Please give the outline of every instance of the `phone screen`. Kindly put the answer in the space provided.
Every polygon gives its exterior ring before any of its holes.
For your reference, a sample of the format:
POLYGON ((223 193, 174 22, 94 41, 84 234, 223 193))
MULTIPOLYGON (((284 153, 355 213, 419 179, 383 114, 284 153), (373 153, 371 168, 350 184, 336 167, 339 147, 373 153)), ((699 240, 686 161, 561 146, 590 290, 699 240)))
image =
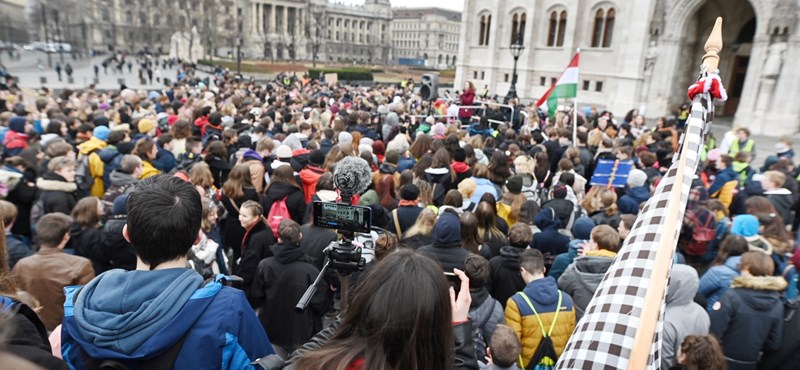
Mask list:
POLYGON ((454 273, 450 272, 443 272, 446 277, 450 286, 454 288, 456 294, 458 294, 460 290, 461 282, 460 278, 454 273))

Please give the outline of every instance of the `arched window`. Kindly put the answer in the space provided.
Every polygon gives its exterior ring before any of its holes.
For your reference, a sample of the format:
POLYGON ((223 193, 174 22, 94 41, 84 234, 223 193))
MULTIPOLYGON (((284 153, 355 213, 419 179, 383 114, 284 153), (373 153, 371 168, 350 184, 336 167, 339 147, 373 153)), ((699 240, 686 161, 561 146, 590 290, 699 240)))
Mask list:
POLYGON ((486 31, 486 16, 481 16, 480 21, 480 32, 478 41, 478 45, 480 46, 484 45, 483 42, 486 31))
POLYGON ((563 46, 566 29, 567 17, 567 13, 566 11, 562 11, 560 15, 559 25, 558 30, 558 37, 557 41, 556 46, 563 46))
POLYGON ((598 9, 595 14, 594 25, 593 29, 591 47, 600 47, 607 48, 611 46, 615 21, 615 8, 610 8, 606 10, 602 9, 598 9))
POLYGON ((524 44, 524 37, 526 14, 524 13, 515 13, 512 17, 511 30, 510 37, 510 44, 513 44, 518 37, 521 44, 524 44))
POLYGON ((480 30, 478 46, 486 46, 489 44, 489 40, 491 24, 491 17, 490 13, 485 15, 481 15, 480 20, 480 30))
POLYGON ((548 31, 547 46, 554 47, 559 47, 563 46, 565 36, 566 32, 567 14, 566 10, 555 10, 550 13, 548 31))
POLYGON ((598 9, 595 16, 591 46, 594 47, 599 47, 601 42, 602 35, 602 31, 604 20, 604 12, 602 9, 598 9))
POLYGON ((606 48, 610 47, 613 35, 613 31, 615 20, 615 11, 613 8, 608 10, 606 17, 605 24, 605 30, 604 30, 602 46, 606 48))
POLYGON ((491 15, 487 15, 486 29, 484 43, 484 45, 489 45, 490 34, 491 26, 491 15))

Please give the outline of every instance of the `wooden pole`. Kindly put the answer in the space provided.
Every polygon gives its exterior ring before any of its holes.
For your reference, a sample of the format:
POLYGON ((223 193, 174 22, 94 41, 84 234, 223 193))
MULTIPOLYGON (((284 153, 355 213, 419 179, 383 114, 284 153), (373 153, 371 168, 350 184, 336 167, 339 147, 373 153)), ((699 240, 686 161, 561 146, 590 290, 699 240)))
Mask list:
MULTIPOLYGON (((664 220, 665 228, 657 250, 655 263, 649 283, 641 316, 628 364, 627 370, 642 370, 648 368, 648 361, 662 307, 666 285, 679 232, 682 224, 680 207, 687 159, 686 152, 688 148, 688 126, 687 131, 684 135, 679 156, 679 164, 675 178, 675 183, 670 193, 664 220)), ((712 72, 717 69, 719 60, 718 52, 722 49, 722 37, 721 32, 722 18, 718 17, 705 46, 706 53, 703 57, 703 65, 706 71, 712 72)))

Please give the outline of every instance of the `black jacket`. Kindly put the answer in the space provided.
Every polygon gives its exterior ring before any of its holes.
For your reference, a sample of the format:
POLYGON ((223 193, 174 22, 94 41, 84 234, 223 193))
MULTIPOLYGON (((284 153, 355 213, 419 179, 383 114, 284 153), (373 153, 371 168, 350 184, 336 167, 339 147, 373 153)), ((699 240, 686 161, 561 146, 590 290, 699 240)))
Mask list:
POLYGON ((433 239, 431 235, 423 235, 420 234, 409 237, 406 237, 400 240, 399 243, 402 247, 404 247, 416 250, 420 249, 421 247, 429 245, 433 243, 433 239))
POLYGON ((46 329, 43 323, 32 309, 26 305, 4 296, 0 296, 0 305, 4 310, 8 309, 7 325, 10 326, 8 342, 4 349, 8 352, 47 369, 69 369, 66 363, 52 355, 46 329))
POLYGON ((320 269, 324 266, 325 258, 323 251, 330 243, 337 240, 337 235, 334 231, 309 224, 306 224, 301 226, 300 230, 303 236, 299 243, 304 252, 312 259, 314 266, 320 269))
POLYGON ((758 370, 791 370, 800 369, 800 302, 796 299, 784 304, 784 324, 783 345, 779 351, 765 351, 759 362, 758 370))
POLYGON ((395 212, 396 212, 400 227, 402 232, 406 232, 416 223, 417 219, 423 210, 423 208, 416 206, 402 206, 389 213, 390 219, 388 225, 388 230, 393 232, 400 237, 400 232, 396 228, 394 218, 395 212))
POLYGON ((781 293, 787 286, 786 280, 779 276, 741 276, 733 280, 731 287, 713 307, 709 314, 711 322, 710 333, 720 338, 729 370, 746 369, 755 369, 761 351, 776 351, 781 348, 783 335, 783 305, 781 301, 781 293))
POLYGON ((36 199, 38 190, 35 185, 36 179, 36 173, 33 169, 28 169, 23 172, 23 177, 14 189, 7 194, 6 200, 14 204, 17 208, 17 217, 11 230, 15 234, 24 236, 30 239, 32 237, 30 219, 31 209, 36 199))
POLYGON ((505 246, 500 249, 500 254, 490 260, 491 270, 490 281, 488 288, 493 297, 504 307, 511 296, 520 291, 525 287, 525 283, 520 274, 519 265, 519 258, 524 249, 511 246, 505 246))
POLYGON ((292 219, 299 224, 302 224, 306 209, 305 197, 302 189, 283 183, 271 183, 268 187, 265 195, 262 200, 262 204, 265 218, 269 214, 271 207, 274 202, 287 197, 286 204, 292 219))
POLYGON ((98 275, 108 270, 118 268, 129 270, 134 270, 136 266, 136 258, 133 247, 123 236, 122 231, 127 221, 126 215, 116 215, 109 219, 103 227, 101 235, 101 248, 94 248, 88 257, 92 262, 95 273, 98 275))
POLYGON ((69 215, 77 202, 77 195, 76 197, 77 185, 73 182, 68 182, 61 176, 52 172, 48 172, 38 179, 36 184, 39 190, 39 196, 43 203, 43 214, 59 212, 69 215))
POLYGON ((242 288, 252 305, 254 302, 250 294, 251 290, 250 288, 252 284, 260 261, 273 255, 271 248, 275 243, 275 239, 271 230, 262 222, 257 222, 245 235, 243 242, 243 246, 241 253, 242 257, 239 263, 234 265, 234 274, 241 277, 243 280, 242 288))
POLYGON ((560 219, 560 224, 559 228, 568 228, 569 221, 572 214, 575 210, 575 205, 570 201, 566 199, 562 198, 556 198, 548 201, 542 204, 541 208, 552 208, 555 212, 556 216, 560 219))
POLYGON ((207 157, 206 161, 209 166, 214 180, 214 184, 216 188, 221 189, 223 184, 226 182, 229 174, 235 164, 236 163, 230 163, 224 158, 219 157, 215 156, 207 157))
POLYGON ((73 222, 73 224, 70 230, 70 239, 68 243, 68 247, 73 249, 76 255, 83 257, 89 258, 92 249, 100 245, 101 235, 101 231, 99 228, 89 227, 88 228, 79 226, 78 224, 73 222))
POLYGON ((463 271, 465 267, 465 259, 471 253, 462 247, 460 243, 443 246, 430 245, 419 248, 418 253, 428 256, 439 262, 445 272, 452 272, 455 267, 463 271))
POLYGON ((251 290, 251 296, 255 304, 261 307, 259 318, 269 337, 271 342, 293 350, 303 344, 322 329, 321 317, 330 307, 327 292, 327 284, 321 280, 309 305, 304 312, 300 314, 295 312, 295 307, 307 288, 312 285, 319 272, 311 258, 307 256, 299 245, 276 244, 273 248, 274 256, 260 261, 251 290))
POLYGON ((254 188, 244 188, 244 195, 240 198, 235 200, 235 207, 231 199, 223 193, 221 197, 221 202, 227 213, 227 217, 222 221, 223 245, 233 249, 233 256, 235 260, 241 257, 241 253, 242 241, 244 237, 245 231, 239 220, 239 209, 244 202, 250 200, 259 202, 259 197, 254 188))

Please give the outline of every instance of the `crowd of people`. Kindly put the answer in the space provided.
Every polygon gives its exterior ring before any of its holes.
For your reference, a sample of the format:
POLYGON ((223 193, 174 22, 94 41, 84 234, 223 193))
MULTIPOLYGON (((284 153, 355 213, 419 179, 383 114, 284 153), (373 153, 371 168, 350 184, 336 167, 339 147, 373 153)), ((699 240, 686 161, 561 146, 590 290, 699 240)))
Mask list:
MULTIPOLYGON (((468 82, 447 100, 423 101, 411 82, 357 86, 283 74, 264 84, 217 69, 209 79, 193 78, 191 71, 179 70, 180 81, 155 91, 42 90, 28 98, 13 85, 0 85, 0 137, 4 160, 0 175, 0 212, 5 230, 0 256, 0 311, 10 313, 3 326, 15 326, 5 350, 44 367, 88 369, 115 363, 156 368, 249 368, 252 361, 266 368, 329 369, 527 369, 551 365, 558 359, 647 200, 671 164, 687 116, 663 117, 650 123, 634 109, 622 117, 590 107, 576 115, 559 111, 552 118, 515 98, 502 106, 468 82), (315 281, 326 260, 325 248, 340 236, 313 223, 313 202, 343 201, 371 208, 373 232, 357 236, 367 267, 346 280, 332 272, 315 281), (367 191, 342 200, 333 180, 337 164, 347 157, 361 157, 373 174, 367 191), (591 183, 601 160, 632 161, 624 188, 591 183), (318 285, 305 310, 296 313, 295 305, 313 283, 318 285)), ((781 139, 762 167, 754 166, 755 145, 746 128, 735 128, 719 140, 709 136, 691 189, 667 293, 662 337, 661 368, 752 369, 777 364, 800 369, 796 337, 800 322, 784 320, 784 310, 797 300, 800 253, 796 253, 800 189, 790 139, 781 139)), ((108 63, 119 71, 125 62, 108 63)))

